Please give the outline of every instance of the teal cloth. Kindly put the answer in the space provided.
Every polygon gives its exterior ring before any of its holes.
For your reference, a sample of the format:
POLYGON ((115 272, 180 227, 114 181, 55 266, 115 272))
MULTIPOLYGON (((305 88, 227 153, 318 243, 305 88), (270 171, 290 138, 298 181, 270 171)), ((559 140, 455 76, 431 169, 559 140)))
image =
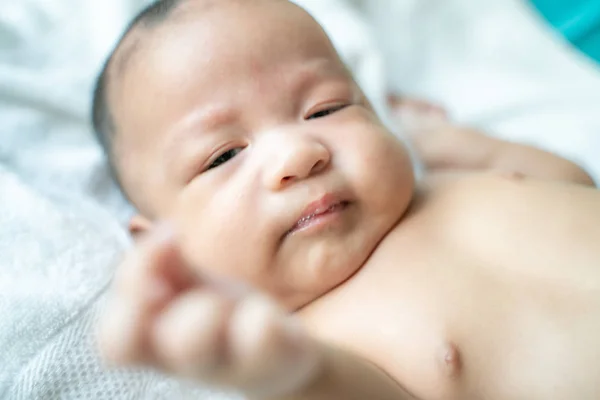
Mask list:
POLYGON ((561 33, 566 39, 581 51, 596 61, 600 63, 600 0, 530 0, 535 7, 555 29, 561 33))

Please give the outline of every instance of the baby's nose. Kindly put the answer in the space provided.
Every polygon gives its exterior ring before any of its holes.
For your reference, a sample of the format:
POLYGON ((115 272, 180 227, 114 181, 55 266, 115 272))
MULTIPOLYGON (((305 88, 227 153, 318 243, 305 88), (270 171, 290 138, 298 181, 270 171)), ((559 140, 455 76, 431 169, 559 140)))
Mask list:
POLYGON ((315 138, 306 136, 301 133, 293 133, 277 138, 276 145, 272 147, 272 156, 271 160, 265 160, 265 185, 272 190, 279 190, 294 182, 305 179, 318 174, 324 170, 329 165, 331 157, 330 153, 326 146, 315 138))

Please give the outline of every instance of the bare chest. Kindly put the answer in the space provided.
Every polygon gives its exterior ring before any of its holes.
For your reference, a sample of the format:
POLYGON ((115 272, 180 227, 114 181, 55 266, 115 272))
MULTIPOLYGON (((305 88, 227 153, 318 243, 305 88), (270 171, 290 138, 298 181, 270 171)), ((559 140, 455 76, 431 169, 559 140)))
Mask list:
POLYGON ((317 335, 361 355, 381 367, 418 398, 428 399, 593 399, 600 398, 600 293, 582 280, 565 281, 557 278, 558 265, 543 265, 548 257, 540 257, 541 265, 528 265, 536 258, 529 255, 513 258, 510 254, 511 245, 507 239, 506 258, 485 257, 485 252, 469 250, 453 243, 438 241, 433 234, 427 241, 416 228, 416 234, 392 233, 374 254, 361 273, 341 291, 335 294, 311 315, 309 324, 317 335), (550 268, 545 279, 544 268, 550 268))

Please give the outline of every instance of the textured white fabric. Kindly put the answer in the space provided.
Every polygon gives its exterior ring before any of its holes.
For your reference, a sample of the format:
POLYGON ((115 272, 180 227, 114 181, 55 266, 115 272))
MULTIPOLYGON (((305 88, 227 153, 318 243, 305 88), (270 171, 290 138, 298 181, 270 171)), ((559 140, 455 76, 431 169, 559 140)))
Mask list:
POLYGON ((7 170, 0 168, 0 299, 0 398, 8 400, 55 399, 87 399, 102 400, 125 399, 209 399, 221 400, 229 397, 171 380, 151 372, 127 370, 107 370, 99 360, 94 343, 94 321, 121 250, 128 244, 128 240, 116 218, 94 204, 69 194, 37 191, 7 170))
POLYGON ((371 17, 377 44, 387 53, 384 57, 389 85, 399 92, 437 101, 448 108, 453 118, 460 122, 481 128, 493 135, 518 142, 530 143, 576 161, 588 169, 600 184, 600 66, 567 44, 563 38, 553 32, 528 4, 527 0, 362 0, 361 2, 371 17))

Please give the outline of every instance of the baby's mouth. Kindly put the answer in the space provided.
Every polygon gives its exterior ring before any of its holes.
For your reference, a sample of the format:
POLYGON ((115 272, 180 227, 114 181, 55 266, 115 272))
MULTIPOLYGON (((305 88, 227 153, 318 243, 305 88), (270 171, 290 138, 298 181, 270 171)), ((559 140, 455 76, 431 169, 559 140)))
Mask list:
POLYGON ((349 202, 344 200, 336 200, 330 195, 325 195, 324 197, 317 201, 310 204, 300 218, 287 233, 287 235, 321 225, 325 224, 337 214, 345 209, 349 204, 349 202))

